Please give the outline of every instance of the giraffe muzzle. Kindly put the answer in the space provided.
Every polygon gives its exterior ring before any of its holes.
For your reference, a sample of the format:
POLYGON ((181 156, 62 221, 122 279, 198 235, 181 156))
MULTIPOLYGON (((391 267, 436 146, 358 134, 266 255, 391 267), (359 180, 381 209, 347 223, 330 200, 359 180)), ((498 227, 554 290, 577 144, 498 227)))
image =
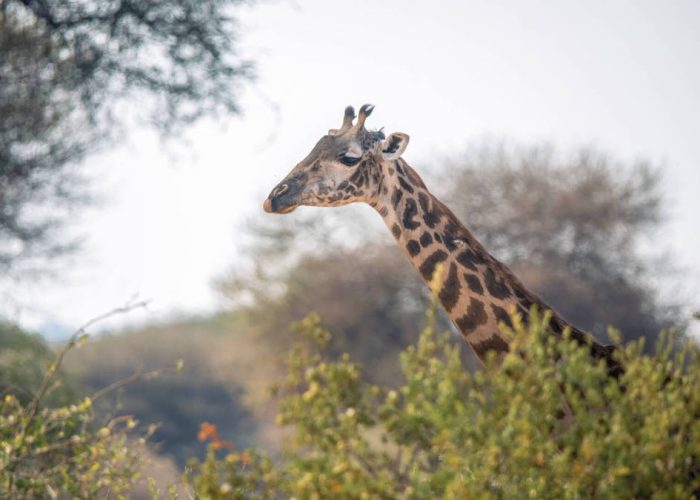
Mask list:
POLYGON ((283 214, 291 212, 297 205, 294 190, 290 190, 290 185, 287 183, 282 183, 275 187, 264 202, 263 207, 267 213, 272 213, 283 214))

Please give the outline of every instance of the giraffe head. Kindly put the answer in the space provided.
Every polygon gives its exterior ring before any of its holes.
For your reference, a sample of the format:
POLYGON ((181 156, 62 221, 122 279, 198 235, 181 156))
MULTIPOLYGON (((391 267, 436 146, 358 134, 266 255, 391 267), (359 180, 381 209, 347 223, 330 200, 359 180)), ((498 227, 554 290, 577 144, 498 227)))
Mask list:
POLYGON ((282 214, 290 212, 300 205, 315 206, 338 206, 356 202, 374 203, 380 193, 383 171, 387 162, 397 159, 404 151, 408 143, 408 135, 401 133, 392 133, 387 138, 382 131, 372 131, 365 129, 364 123, 375 106, 366 104, 361 107, 356 123, 354 109, 350 106, 345 109, 342 125, 339 129, 332 129, 319 140, 307 157, 295 166, 292 170, 272 191, 264 203, 265 212, 282 214))

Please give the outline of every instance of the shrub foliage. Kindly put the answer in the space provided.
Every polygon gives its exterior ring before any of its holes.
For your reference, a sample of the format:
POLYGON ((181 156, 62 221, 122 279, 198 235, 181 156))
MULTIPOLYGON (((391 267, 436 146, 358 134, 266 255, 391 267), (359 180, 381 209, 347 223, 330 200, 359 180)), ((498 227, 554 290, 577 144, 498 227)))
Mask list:
MULTIPOLYGON (((287 377, 273 390, 280 398, 277 422, 288 429, 285 451, 274 458, 256 450, 236 451, 232 444, 220 438, 215 425, 203 422, 198 439, 210 442, 206 458, 191 461, 183 477, 188 494, 195 498, 543 498, 689 498, 700 489, 700 347, 687 341, 682 347, 670 336, 663 336, 653 354, 644 353, 643 339, 618 349, 626 372, 618 379, 609 377, 605 365, 592 363, 586 348, 565 337, 562 341, 547 334, 548 315, 541 317, 534 310, 527 326, 513 316, 512 349, 499 364, 491 359, 480 372, 465 371, 460 356, 460 345, 451 341, 448 334, 435 334, 434 309, 417 343, 401 355, 404 382, 396 387, 372 385, 348 354, 334 358, 328 349, 330 336, 313 314, 293 328, 301 337, 286 355, 287 377)), ((12 498, 109 498, 129 495, 144 464, 137 446, 145 438, 129 437, 137 423, 127 415, 102 421, 94 415, 92 398, 74 404, 40 405, 64 354, 82 338, 76 334, 52 365, 35 397, 27 402, 8 392, 0 402, 0 497, 12 498)), ((95 397, 127 382, 128 378, 96 393, 95 397)), ((153 483, 150 493, 160 498, 163 492, 153 483)), ((167 494, 178 497, 174 485, 167 494)))
POLYGON ((131 305, 108 313, 89 322, 74 333, 64 347, 52 356, 48 347, 41 339, 9 325, 0 325, 0 343, 6 347, 0 360, 0 388, 2 392, 0 402, 0 498, 121 498, 130 491, 143 466, 143 446, 154 429, 152 425, 138 437, 134 431, 138 423, 129 416, 97 417, 92 401, 141 376, 157 376, 161 371, 138 374, 110 385, 79 401, 72 389, 66 392, 62 364, 67 353, 83 345, 88 336, 84 329, 104 317, 131 309, 131 305), (38 370, 53 357, 43 376, 38 370), (17 370, 23 361, 31 369, 17 370))
POLYGON ((106 498, 128 491, 137 475, 140 468, 138 455, 134 451, 135 444, 127 441, 128 429, 135 427, 135 422, 127 418, 112 419, 100 427, 94 419, 91 399, 87 398, 78 404, 54 408, 41 408, 34 414, 15 397, 9 393, 0 404, 0 488, 3 498, 55 498, 60 497, 81 498, 106 498))
POLYGON ((627 370, 618 381, 609 377, 604 366, 592 364, 585 348, 570 340, 558 341, 546 333, 548 318, 535 315, 529 325, 515 321, 512 350, 500 365, 492 362, 474 375, 462 369, 458 349, 445 335, 436 335, 430 321, 416 345, 405 350, 401 358, 405 382, 396 389, 368 385, 361 375, 362 368, 345 356, 332 361, 324 351, 330 337, 313 315, 295 327, 304 338, 287 354, 288 377, 277 389, 282 396, 277 421, 291 430, 285 454, 274 459, 252 450, 224 453, 213 443, 205 460, 191 463, 185 479, 202 498, 330 498, 433 498, 438 496, 468 498, 688 498, 700 485, 700 350, 691 344, 676 350, 671 337, 664 337, 653 355, 644 354, 641 340, 619 350, 627 370))

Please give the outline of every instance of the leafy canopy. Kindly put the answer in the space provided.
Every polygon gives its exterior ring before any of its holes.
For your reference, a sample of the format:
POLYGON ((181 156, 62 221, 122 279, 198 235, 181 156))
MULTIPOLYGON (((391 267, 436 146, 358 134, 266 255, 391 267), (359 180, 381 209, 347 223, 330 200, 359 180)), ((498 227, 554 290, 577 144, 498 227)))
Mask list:
POLYGON ((239 88, 252 77, 252 64, 238 55, 238 30, 232 10, 241 0, 0 0, 0 188, 0 271, 11 270, 26 279, 28 272, 43 267, 44 259, 64 253, 75 246, 75 242, 59 229, 78 202, 87 201, 84 174, 77 166, 86 156, 96 151, 125 127, 126 102, 138 102, 137 111, 165 135, 178 133, 197 119, 206 116, 238 113, 239 88))

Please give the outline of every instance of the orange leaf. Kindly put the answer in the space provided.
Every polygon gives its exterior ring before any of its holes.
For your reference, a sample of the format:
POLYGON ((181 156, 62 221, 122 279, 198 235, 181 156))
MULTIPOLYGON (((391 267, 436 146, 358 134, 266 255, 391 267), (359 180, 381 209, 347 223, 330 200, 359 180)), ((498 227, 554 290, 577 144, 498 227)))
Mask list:
POLYGON ((205 441, 209 439, 214 440, 218 439, 218 430, 215 424, 211 424, 207 422, 202 422, 200 425, 200 429, 198 433, 198 441, 205 441))

